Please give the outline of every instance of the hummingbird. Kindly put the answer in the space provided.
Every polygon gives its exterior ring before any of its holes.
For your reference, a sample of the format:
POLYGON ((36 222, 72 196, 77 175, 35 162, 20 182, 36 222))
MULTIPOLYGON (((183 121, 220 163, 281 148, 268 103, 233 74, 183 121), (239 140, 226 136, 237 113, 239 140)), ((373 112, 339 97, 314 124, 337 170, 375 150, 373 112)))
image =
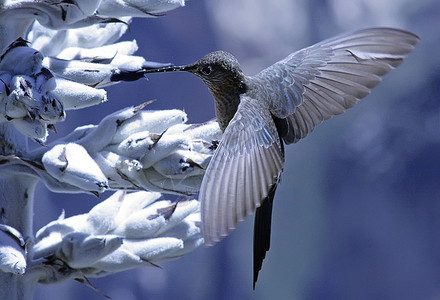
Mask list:
POLYGON ((211 245, 228 235, 246 216, 255 212, 253 250, 253 289, 270 245, 272 211, 274 196, 281 177, 285 158, 284 145, 295 143, 308 135, 321 122, 342 113, 367 95, 381 81, 381 77, 400 64, 420 40, 417 35, 403 30, 390 28, 369 28, 336 36, 291 54, 253 76, 244 75, 237 59, 230 53, 223 51, 215 51, 188 65, 145 69, 145 73, 185 71, 194 74, 203 81, 214 98, 217 121, 223 133, 222 138, 206 170, 199 193, 201 208, 201 230, 206 245, 211 245))

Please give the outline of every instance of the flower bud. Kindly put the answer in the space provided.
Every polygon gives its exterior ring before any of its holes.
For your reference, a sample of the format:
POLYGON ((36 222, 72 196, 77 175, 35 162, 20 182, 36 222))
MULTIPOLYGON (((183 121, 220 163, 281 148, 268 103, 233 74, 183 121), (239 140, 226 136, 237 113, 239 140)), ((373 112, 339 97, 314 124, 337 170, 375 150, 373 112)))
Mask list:
POLYGON ((59 144, 53 147, 52 149, 45 153, 42 159, 43 164, 48 173, 60 181, 65 182, 78 187, 86 191, 91 191, 102 192, 108 188, 108 183, 106 178, 96 163, 82 146, 74 143, 67 144, 59 144))

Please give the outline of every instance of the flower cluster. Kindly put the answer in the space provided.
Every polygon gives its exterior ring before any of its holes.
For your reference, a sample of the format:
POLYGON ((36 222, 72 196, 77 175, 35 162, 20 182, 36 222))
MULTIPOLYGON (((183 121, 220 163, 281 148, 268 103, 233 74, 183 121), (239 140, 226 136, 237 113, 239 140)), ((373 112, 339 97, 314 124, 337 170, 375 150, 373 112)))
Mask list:
MULTIPOLYGON (((184 0, 78 0, 64 1, 42 0, 37 1, 21 0, 15 0, 13 1, 3 1, 1 13, 5 12, 2 16, 2 22, 10 25, 27 26, 29 22, 35 19, 45 27, 58 30, 77 28, 89 26, 95 24, 104 24, 112 22, 118 22, 120 17, 130 16, 131 17, 153 17, 162 15, 162 13, 184 5, 184 0)), ((23 28, 11 28, 11 31, 18 30, 23 28)))
MULTIPOLYGON (((47 172, 53 179, 77 188, 78 191, 101 192, 107 189, 146 190, 187 195, 191 195, 198 192, 205 170, 221 136, 221 132, 217 122, 209 122, 204 124, 194 125, 185 124, 187 118, 185 113, 180 110, 146 111, 141 109, 147 104, 143 104, 138 106, 126 108, 107 116, 97 125, 89 125, 80 127, 64 138, 55 142, 49 150, 41 149, 29 154, 27 160, 40 161, 47 172)), ((54 184, 48 184, 49 189, 54 184)))
MULTIPOLYGON (((181 256, 197 247, 203 243, 199 226, 200 221, 199 204, 197 200, 191 200, 173 201, 161 199, 160 193, 143 191, 131 193, 119 191, 94 207, 87 213, 67 218, 62 214, 59 219, 52 222, 40 229, 36 235, 35 245, 31 250, 32 260, 37 261, 43 258, 47 263, 57 258, 72 269, 81 270, 82 275, 102 276, 140 266, 156 265, 160 261, 181 256)), ((44 276, 41 281, 55 280, 44 276)))
POLYGON ((49 129, 55 129, 54 124, 65 119, 65 110, 80 109, 107 101, 106 91, 100 88, 122 81, 132 81, 142 77, 144 69, 169 65, 150 62, 133 54, 137 49, 136 41, 114 43, 125 33, 132 16, 151 16, 184 5, 184 1, 76 1, 57 2, 49 1, 16 1, 4 4, 0 13, 1 25, 16 29, 6 32, 0 39, 0 48, 6 47, 5 43, 10 44, 2 52, 0 58, 0 122, 10 121, 21 133, 42 143, 46 141, 49 129), (36 21, 16 24, 24 15, 28 15, 30 20, 36 21), (8 34, 14 34, 13 40, 8 34))
MULTIPOLYGON (((51 191, 72 193, 89 192, 98 194, 106 190, 119 190, 85 214, 65 218, 64 214, 38 231, 34 240, 5 224, 0 224, 0 270, 7 273, 33 275, 39 283, 52 283, 68 278, 80 278, 85 275, 100 276, 136 267, 156 264, 162 260, 178 257, 201 245, 199 201, 187 198, 179 201, 164 200, 159 192, 188 196, 194 196, 198 191, 206 168, 217 147, 222 134, 216 121, 196 125, 186 124, 187 116, 180 110, 147 111, 144 104, 123 109, 107 116, 98 124, 79 127, 69 134, 44 147, 0 157, 2 174, 24 175, 22 181, 37 176, 51 191)), ((138 48, 135 40, 116 42, 125 32, 132 17, 154 17, 184 4, 184 0, 87 0, 57 1, 43 0, 39 1, 6 1, 0 10, 0 27, 9 29, 0 38, 0 123, 11 124, 24 135, 44 144, 50 129, 55 130, 55 123, 65 120, 67 110, 81 109, 107 101, 105 87, 123 81, 132 81, 143 77, 145 70, 170 65, 148 61, 134 54, 138 48)))
POLYGON ((23 134, 41 142, 45 142, 47 135, 47 128, 51 126, 56 122, 64 120, 65 115, 63 104, 53 93, 56 85, 54 77, 50 71, 42 65, 43 60, 43 56, 40 52, 28 47, 27 42, 19 38, 5 49, 0 57, 0 122, 10 121, 23 134))
POLYGON ((125 18, 127 23, 96 24, 84 28, 72 29, 65 31, 58 31, 49 29, 35 22, 27 38, 36 49, 40 50, 45 56, 42 64, 55 75, 57 89, 54 90, 54 94, 61 98, 66 110, 79 109, 98 104, 107 100, 106 92, 101 88, 123 81, 132 81, 143 77, 143 69, 169 65, 147 61, 142 57, 133 55, 138 49, 136 41, 125 41, 113 44, 126 31, 129 18, 125 18))
MULTIPOLYGON (((92 192, 97 194, 107 189, 158 191, 183 195, 193 195, 198 192, 205 170, 216 148, 221 135, 218 123, 213 121, 195 125, 186 124, 186 114, 179 110, 150 111, 142 110, 148 103, 139 106, 126 108, 105 117, 99 124, 79 127, 67 136, 54 142, 46 148, 42 147, 26 154, 22 157, 12 156, 1 156, 1 167, 3 172, 35 176, 45 183, 49 189, 62 192, 92 192)), ((143 191, 131 193, 119 191, 93 208, 89 213, 75 216, 65 219, 64 215, 39 230, 36 236, 35 246, 27 245, 19 232, 6 225, 0 226, 0 271, 21 274, 26 270, 25 247, 32 255, 31 267, 51 269, 54 274, 42 276, 41 283, 60 281, 60 276, 77 276, 52 268, 66 264, 73 270, 81 270, 81 274, 99 276, 139 266, 154 265, 159 261, 180 256, 203 244, 199 226, 200 219, 199 202, 195 199, 175 202, 160 199, 161 193, 143 191)))

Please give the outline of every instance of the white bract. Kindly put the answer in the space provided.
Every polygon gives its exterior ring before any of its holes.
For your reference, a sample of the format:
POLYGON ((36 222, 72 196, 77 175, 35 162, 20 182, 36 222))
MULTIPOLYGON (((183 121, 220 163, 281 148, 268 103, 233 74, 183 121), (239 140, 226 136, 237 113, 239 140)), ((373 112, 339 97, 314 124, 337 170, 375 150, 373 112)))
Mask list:
POLYGON ((177 201, 163 200, 160 193, 148 192, 142 192, 126 193, 121 191, 115 193, 107 199, 94 207, 88 213, 64 219, 64 214, 57 220, 50 223, 38 231, 36 235, 36 243, 32 250, 32 259, 37 260, 51 255, 51 259, 59 259, 73 269, 80 269, 82 273, 86 275, 101 276, 135 267, 153 265, 164 260, 181 256, 197 247, 203 243, 199 226, 200 219, 199 210, 199 204, 197 200, 185 200, 177 201))
POLYGON ((101 192, 108 188, 107 179, 101 171, 99 167, 82 146, 74 143, 56 145, 52 150, 47 152, 43 157, 42 162, 49 174, 60 181, 68 183, 78 187, 86 191, 92 191, 101 192))

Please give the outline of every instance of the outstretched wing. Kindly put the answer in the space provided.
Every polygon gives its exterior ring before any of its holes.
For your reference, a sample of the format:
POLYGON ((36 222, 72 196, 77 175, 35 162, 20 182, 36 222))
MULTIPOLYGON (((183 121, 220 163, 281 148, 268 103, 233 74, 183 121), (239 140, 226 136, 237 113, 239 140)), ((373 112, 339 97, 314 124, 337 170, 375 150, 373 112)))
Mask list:
POLYGON ((256 209, 267 196, 272 185, 276 183, 283 167, 284 157, 280 140, 272 117, 267 108, 261 108, 256 105, 256 100, 242 95, 240 104, 235 115, 224 132, 222 140, 207 169, 200 189, 199 198, 201 202, 202 232, 206 245, 210 245, 227 235, 242 220, 256 209))
POLYGON ((416 35, 406 31, 388 28, 373 28, 353 32, 330 39, 324 41, 294 53, 264 70, 255 76, 272 91, 270 109, 275 116, 284 120, 282 135, 283 140, 288 144, 295 142, 304 137, 323 121, 343 112, 369 93, 371 89, 381 81, 381 77, 393 68, 398 66, 407 54, 412 51, 419 39, 416 35))

